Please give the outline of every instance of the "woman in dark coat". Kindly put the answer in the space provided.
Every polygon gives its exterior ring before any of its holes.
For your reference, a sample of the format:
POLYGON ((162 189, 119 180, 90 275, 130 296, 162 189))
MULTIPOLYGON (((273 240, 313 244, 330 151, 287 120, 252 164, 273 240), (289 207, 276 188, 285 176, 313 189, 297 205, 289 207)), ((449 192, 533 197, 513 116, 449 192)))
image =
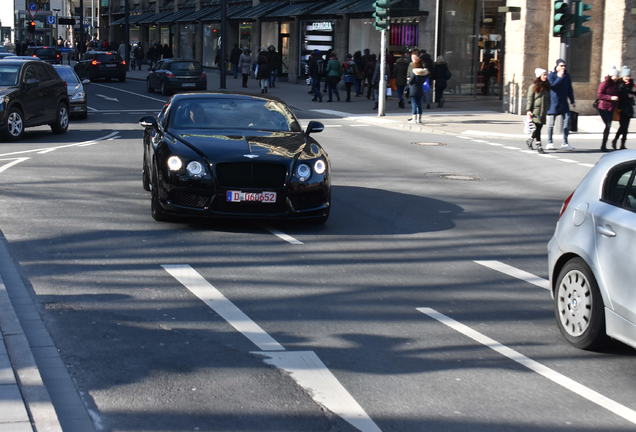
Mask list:
POLYGON ((541 128, 546 122, 547 112, 550 105, 550 87, 547 79, 548 75, 546 70, 538 67, 535 71, 536 80, 530 86, 527 93, 527 100, 526 109, 528 117, 531 119, 535 126, 532 136, 527 143, 529 148, 533 149, 533 144, 536 145, 538 153, 544 153, 541 142, 541 128))
POLYGON ((444 103, 443 94, 444 91, 447 87, 447 82, 452 76, 447 64, 443 56, 438 56, 434 65, 432 73, 435 84, 435 100, 439 108, 443 107, 444 103))
POLYGON ((620 149, 625 149, 627 145, 625 145, 629 128, 630 119, 634 114, 634 102, 636 98, 636 90, 634 86, 634 82, 631 76, 631 71, 627 66, 623 66, 621 74, 621 79, 619 82, 619 95, 618 107, 620 110, 619 128, 614 139, 612 141, 612 146, 615 150, 618 139, 622 136, 620 149))
POLYGON ((269 79, 271 74, 271 70, 268 53, 263 48, 259 54, 257 60, 258 69, 256 78, 260 83, 261 93, 268 93, 268 89, 269 79))
POLYGON ((424 91, 423 86, 429 74, 428 70, 422 67, 422 63, 419 58, 414 61, 412 70, 408 79, 409 93, 411 99, 412 111, 412 118, 408 121, 415 123, 421 123, 422 105, 422 99, 424 96, 424 91))
POLYGON ((612 122, 614 110, 617 108, 619 99, 618 72, 616 68, 612 67, 605 78, 600 84, 597 91, 598 107, 599 114, 604 122, 605 126, 603 134, 602 144, 600 149, 603 153, 608 151, 606 146, 612 122))

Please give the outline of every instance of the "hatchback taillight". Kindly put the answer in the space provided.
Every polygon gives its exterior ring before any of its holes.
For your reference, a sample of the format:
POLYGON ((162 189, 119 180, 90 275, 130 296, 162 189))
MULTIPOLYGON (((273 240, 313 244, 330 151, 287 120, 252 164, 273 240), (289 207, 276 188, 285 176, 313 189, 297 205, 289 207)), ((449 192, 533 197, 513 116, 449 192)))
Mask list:
POLYGON ((166 72, 165 76, 169 78, 174 78, 175 76, 175 74, 171 72, 166 72))
POLYGON ((96 65, 100 64, 102 63, 96 60, 92 60, 91 63, 91 65, 95 66, 96 65))
POLYGON ((124 60, 122 60, 121 63, 122 65, 126 65, 126 61, 124 60))
POLYGON ((566 210, 574 194, 574 190, 565 200, 562 205, 560 212, 559 217, 560 218, 566 210))

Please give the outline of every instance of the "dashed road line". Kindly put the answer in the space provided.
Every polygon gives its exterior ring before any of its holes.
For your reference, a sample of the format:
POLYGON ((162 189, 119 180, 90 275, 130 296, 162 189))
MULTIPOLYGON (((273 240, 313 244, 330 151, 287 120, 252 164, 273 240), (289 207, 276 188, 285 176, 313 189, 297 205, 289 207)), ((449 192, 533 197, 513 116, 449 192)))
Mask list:
POLYGON ((168 100, 165 99, 160 99, 152 97, 142 94, 126 90, 119 88, 97 83, 91 83, 91 85, 99 86, 110 89, 130 94, 152 100, 164 103, 168 100))
POLYGON ((297 245, 301 245, 304 244, 303 242, 298 240, 293 237, 292 236, 268 226, 264 226, 265 229, 277 237, 291 244, 297 245))
POLYGON ((96 142, 105 140, 118 134, 118 132, 114 131, 107 135, 91 140, 78 143, 67 144, 59 146, 44 148, 35 149, 18 151, 2 154, 0 154, 0 157, 7 156, 18 155, 16 154, 34 153, 43 154, 60 149, 78 146, 80 146, 83 144, 96 142))
POLYGON ((161 265, 165 270, 193 294, 224 319, 233 327, 256 345, 261 351, 251 352, 264 358, 264 362, 287 372, 298 385, 305 389, 315 402, 323 406, 363 432, 382 432, 379 428, 346 389, 331 372, 313 351, 289 352, 229 300, 218 290, 189 265, 161 265))
POLYGON ((636 411, 635 411, 556 371, 485 335, 458 321, 431 308, 425 307, 415 308, 420 312, 434 319, 452 329, 525 367, 551 381, 601 407, 619 416, 632 423, 636 424, 636 411))
POLYGON ((549 281, 533 274, 495 260, 475 260, 474 262, 478 264, 513 277, 524 281, 544 289, 546 290, 550 290, 549 281))

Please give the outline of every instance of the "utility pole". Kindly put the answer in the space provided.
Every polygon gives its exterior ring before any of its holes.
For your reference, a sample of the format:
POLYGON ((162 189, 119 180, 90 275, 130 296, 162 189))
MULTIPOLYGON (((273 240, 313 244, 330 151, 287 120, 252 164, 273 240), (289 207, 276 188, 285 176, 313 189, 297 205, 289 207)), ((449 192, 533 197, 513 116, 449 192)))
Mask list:
POLYGON ((80 27, 79 36, 78 50, 81 55, 85 52, 86 45, 85 47, 84 30, 84 2, 83 0, 79 0, 80 13, 79 22, 80 20, 79 27, 80 27))
POLYGON ((220 89, 226 89, 226 43, 227 25, 226 27, 227 1, 225 0, 221 0, 221 36, 219 46, 218 48, 220 52, 220 89))
POLYGON ((124 0, 124 15, 125 13, 124 30, 125 34, 124 37, 125 49, 125 53, 126 69, 129 70, 130 60, 130 48, 129 43, 130 45, 129 22, 129 0, 124 0))
POLYGON ((385 112, 386 90, 387 86, 386 77, 386 31, 384 28, 381 32, 381 47, 380 62, 381 60, 380 69, 380 78, 378 94, 378 116, 385 116, 385 112))

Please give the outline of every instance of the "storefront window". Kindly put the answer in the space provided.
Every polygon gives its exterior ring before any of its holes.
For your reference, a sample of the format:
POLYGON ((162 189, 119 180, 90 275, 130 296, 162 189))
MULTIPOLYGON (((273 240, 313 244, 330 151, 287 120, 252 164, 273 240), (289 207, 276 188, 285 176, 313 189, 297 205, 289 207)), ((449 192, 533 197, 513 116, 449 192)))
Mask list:
POLYGON ((159 28, 155 25, 153 25, 149 27, 149 44, 153 45, 160 42, 160 35, 159 28))
POLYGON ((350 19, 349 24, 349 52, 352 54, 357 51, 362 51, 368 48, 373 53, 378 54, 380 51, 380 32, 374 29, 370 18, 364 19, 350 19))
POLYGON ((272 45, 278 48, 278 32, 279 22, 261 22, 261 43, 262 47, 268 47, 272 45))
POLYGON ((195 30, 193 24, 182 24, 180 28, 179 52, 179 56, 185 58, 194 58, 194 42, 195 30))
POLYGON ((303 43, 299 67, 299 71, 305 74, 307 61, 309 56, 314 50, 318 50, 324 54, 329 50, 334 49, 334 37, 335 23, 332 21, 304 21, 302 25, 303 31, 303 43))
POLYGON ((202 61, 204 66, 209 67, 216 66, 215 61, 219 45, 220 31, 220 24, 205 24, 203 27, 203 56, 202 61))
POLYGON ((166 44, 170 46, 171 46, 171 40, 170 30, 169 26, 161 26, 160 29, 160 38, 161 38, 160 42, 162 46, 166 44))
POLYGON ((247 48, 252 50, 252 42, 251 44, 252 37, 252 33, 253 23, 249 22, 242 22, 239 26, 239 43, 240 47, 247 48))
POLYGON ((413 23, 392 23, 390 29, 389 45, 391 50, 397 49, 398 50, 402 50, 406 48, 419 46, 419 24, 415 22, 413 23))

